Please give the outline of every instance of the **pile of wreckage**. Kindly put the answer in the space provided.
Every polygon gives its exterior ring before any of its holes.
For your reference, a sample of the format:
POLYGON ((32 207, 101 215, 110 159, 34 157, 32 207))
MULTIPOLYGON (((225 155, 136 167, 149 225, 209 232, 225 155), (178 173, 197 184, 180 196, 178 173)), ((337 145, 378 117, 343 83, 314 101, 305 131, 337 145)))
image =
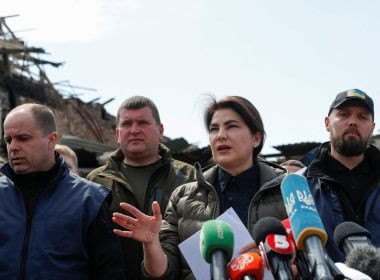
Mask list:
MULTIPOLYGON (((107 157, 117 146, 115 135, 115 117, 107 112, 103 106, 113 101, 114 97, 102 103, 98 103, 100 96, 88 102, 84 102, 78 97, 78 91, 84 90, 97 91, 90 88, 74 86, 67 81, 51 82, 45 71, 44 67, 60 67, 64 63, 51 61, 41 58, 47 55, 43 48, 29 47, 19 38, 15 34, 6 23, 6 19, 17 16, 10 16, 0 17, 0 120, 2 124, 6 114, 14 107, 27 102, 34 102, 49 106, 54 112, 57 120, 58 132, 60 136, 60 143, 68 146, 74 150, 77 154, 81 174, 85 174, 102 164, 107 157)), ((174 158, 190 163, 200 162, 202 166, 208 165, 211 155, 209 147, 200 148, 190 144, 184 138, 172 139, 165 137, 163 142, 171 149, 174 158)), ((275 146, 279 153, 260 155, 273 161, 279 162, 289 159, 296 159, 320 144, 316 142, 303 143, 275 146)), ((6 158, 6 149, 3 137, 2 125, 0 125, 0 155, 6 158)), ((376 145, 380 146, 380 134, 372 139, 376 145)))

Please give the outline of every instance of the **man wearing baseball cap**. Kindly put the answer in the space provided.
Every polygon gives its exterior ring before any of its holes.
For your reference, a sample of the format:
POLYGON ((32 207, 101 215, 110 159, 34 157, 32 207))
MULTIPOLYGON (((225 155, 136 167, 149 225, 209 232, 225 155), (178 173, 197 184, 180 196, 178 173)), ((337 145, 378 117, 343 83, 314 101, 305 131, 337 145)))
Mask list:
POLYGON ((380 150, 372 145, 368 145, 375 127, 374 118, 374 103, 371 97, 361 90, 351 89, 338 94, 333 101, 325 118, 325 126, 330 135, 330 141, 322 144, 319 149, 315 158, 304 173, 307 178, 319 213, 328 235, 328 242, 326 246, 329 255, 335 262, 344 261, 345 257, 344 253, 335 247, 333 235, 336 226, 345 221, 349 220, 361 225, 371 232, 372 241, 376 247, 380 247, 380 150))

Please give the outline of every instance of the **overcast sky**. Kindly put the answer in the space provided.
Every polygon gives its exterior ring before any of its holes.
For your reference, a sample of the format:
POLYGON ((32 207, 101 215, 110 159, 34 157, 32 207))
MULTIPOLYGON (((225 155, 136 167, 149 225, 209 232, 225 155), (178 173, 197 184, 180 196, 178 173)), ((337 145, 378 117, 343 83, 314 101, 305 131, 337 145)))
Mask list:
POLYGON ((19 13, 19 17, 9 19, 7 23, 13 30, 34 29, 15 33, 30 46, 42 47, 52 55, 41 57, 55 61, 66 61, 65 65, 59 69, 45 68, 52 82, 68 80, 74 85, 95 88, 96 92, 77 91, 83 100, 88 101, 99 96, 101 103, 112 97, 117 98, 105 108, 113 115, 122 101, 132 95, 142 95, 152 98, 159 108, 167 136, 172 138, 183 137, 192 143, 202 146, 208 144, 208 137, 202 123, 201 94, 212 93, 219 97, 230 95, 240 95, 249 99, 261 112, 267 134, 264 153, 274 152, 272 146, 292 143, 329 140, 324 128, 324 118, 333 99, 338 92, 352 88, 358 88, 367 92, 375 100, 375 121, 379 124, 380 84, 379 66, 380 58, 380 2, 365 0, 272 1, 236 0, 73 0, 59 1, 53 0, 2 0, 1 16, 19 13))

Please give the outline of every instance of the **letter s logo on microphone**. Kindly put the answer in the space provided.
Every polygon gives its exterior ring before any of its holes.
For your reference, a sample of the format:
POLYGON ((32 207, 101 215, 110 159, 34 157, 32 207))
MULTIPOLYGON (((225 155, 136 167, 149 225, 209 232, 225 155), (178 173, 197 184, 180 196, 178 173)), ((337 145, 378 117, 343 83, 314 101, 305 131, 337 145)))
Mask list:
POLYGON ((275 234, 269 234, 266 238, 266 242, 269 247, 274 251, 281 254, 290 254, 294 252, 295 250, 295 246, 293 242, 292 243, 288 236, 283 235, 275 234))
POLYGON ((274 236, 274 240, 276 247, 277 248, 284 249, 288 249, 290 246, 289 242, 286 240, 286 236, 282 235, 279 235, 275 234, 274 236))

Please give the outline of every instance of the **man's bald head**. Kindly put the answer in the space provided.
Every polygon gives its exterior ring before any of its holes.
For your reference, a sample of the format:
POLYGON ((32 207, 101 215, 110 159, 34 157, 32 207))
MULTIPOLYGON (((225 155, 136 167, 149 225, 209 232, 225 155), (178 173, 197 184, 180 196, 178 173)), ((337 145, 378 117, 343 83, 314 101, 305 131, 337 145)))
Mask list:
POLYGON ((18 106, 13 109, 8 113, 7 117, 16 112, 21 111, 26 111, 31 113, 42 135, 45 136, 53 132, 56 132, 56 125, 55 118, 54 114, 51 109, 46 106, 39 104, 31 103, 28 103, 18 106))

